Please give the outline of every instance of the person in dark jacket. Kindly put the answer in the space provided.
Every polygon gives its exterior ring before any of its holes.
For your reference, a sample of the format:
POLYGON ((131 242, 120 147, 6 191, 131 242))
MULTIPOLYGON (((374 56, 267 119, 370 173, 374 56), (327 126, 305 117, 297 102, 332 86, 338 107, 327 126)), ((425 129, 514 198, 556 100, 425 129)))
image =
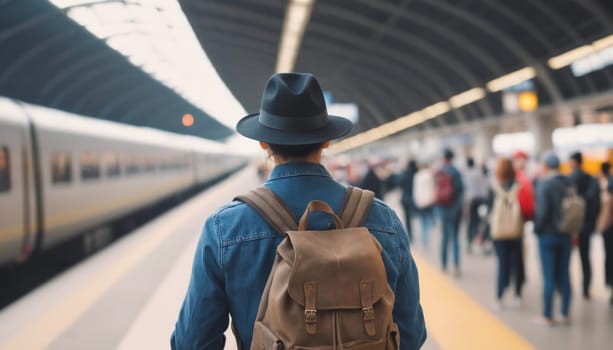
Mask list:
POLYGON ((413 242, 413 233, 411 221, 412 215, 415 210, 415 206, 413 198, 413 184, 415 175, 417 171, 417 164, 415 160, 410 160, 408 163, 406 168, 399 178, 398 184, 402 190, 401 203, 404 211, 405 217, 405 224, 408 236, 410 241, 413 242))
POLYGON ((569 316, 571 297, 571 292, 569 272, 569 266, 572 243, 570 235, 559 232, 558 224, 562 210, 561 204, 567 190, 572 184, 567 178, 559 174, 558 170, 560 165, 559 158, 554 154, 549 154, 544 159, 543 167, 545 175, 537 184, 536 195, 535 229, 538 239, 538 244, 543 276, 543 299, 544 307, 542 317, 538 318, 537 323, 550 326, 554 324, 553 313, 553 302, 554 290, 558 290, 562 297, 561 314, 565 323, 569 322, 569 316))
POLYGON ((442 226, 441 255, 441 261, 443 270, 447 269, 447 258, 449 243, 452 243, 454 263, 454 273, 457 277, 461 274, 460 267, 459 230, 460 221, 462 214, 463 199, 464 193, 464 184, 459 170, 453 165, 454 153, 449 149, 445 149, 443 157, 443 164, 442 171, 446 172, 451 176, 453 191, 453 202, 449 206, 438 205, 437 210, 441 220, 442 226))
POLYGON ((382 180, 378 176, 375 170, 376 165, 369 165, 368 171, 362 180, 359 187, 370 190, 370 191, 374 192, 376 198, 383 200, 384 196, 384 184, 382 180))
MULTIPOLYGON (((604 244, 605 258, 604 266, 605 274, 605 284, 610 287, 612 291, 610 301, 610 305, 613 306, 613 222, 611 222, 602 232, 604 244)), ((613 176, 610 172, 610 163, 604 161, 601 165, 601 190, 607 192, 613 197, 613 176)), ((604 205, 600 210, 605 210, 604 205)), ((613 216, 613 213, 609 214, 613 216)))
POLYGON ((590 287, 592 276, 592 270, 590 260, 590 240, 595 229, 596 222, 600 209, 600 193, 598 181, 582 170, 582 155, 579 151, 570 156, 570 163, 572 171, 569 177, 576 188, 579 195, 585 200, 586 208, 583 225, 579 234, 579 249, 581 260, 583 279, 582 290, 584 299, 590 299, 590 287))

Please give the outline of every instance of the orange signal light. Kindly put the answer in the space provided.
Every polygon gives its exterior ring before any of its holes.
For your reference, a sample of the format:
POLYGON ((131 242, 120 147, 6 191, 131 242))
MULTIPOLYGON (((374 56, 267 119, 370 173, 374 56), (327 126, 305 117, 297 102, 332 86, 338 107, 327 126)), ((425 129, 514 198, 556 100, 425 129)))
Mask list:
POLYGON ((521 111, 526 112, 533 111, 537 109, 538 107, 538 98, 535 92, 533 91, 525 91, 521 93, 520 93, 518 97, 519 106, 521 111))
POLYGON ((192 114, 188 113, 185 113, 182 118, 182 122, 183 126, 188 127, 189 127, 193 126, 194 122, 194 118, 192 114))

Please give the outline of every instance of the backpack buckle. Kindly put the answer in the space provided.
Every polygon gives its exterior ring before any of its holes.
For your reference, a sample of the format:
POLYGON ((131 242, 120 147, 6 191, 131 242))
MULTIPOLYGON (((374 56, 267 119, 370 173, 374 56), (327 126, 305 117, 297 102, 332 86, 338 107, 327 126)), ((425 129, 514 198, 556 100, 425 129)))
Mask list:
POLYGON ((375 315, 374 308, 372 307, 364 307, 366 308, 362 308, 363 318, 364 321, 374 320, 375 319, 375 315))
POLYGON ((315 310, 305 309, 304 316, 305 314, 305 322, 308 323, 316 323, 317 321, 317 310, 315 310))

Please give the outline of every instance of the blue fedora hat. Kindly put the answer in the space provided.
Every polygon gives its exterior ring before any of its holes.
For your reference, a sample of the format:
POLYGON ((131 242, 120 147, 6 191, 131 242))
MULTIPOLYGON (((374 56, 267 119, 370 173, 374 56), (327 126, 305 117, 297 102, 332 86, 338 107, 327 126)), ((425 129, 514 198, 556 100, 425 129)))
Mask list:
POLYGON ((296 145, 320 143, 342 137, 349 133, 352 127, 352 122, 343 117, 328 115, 321 87, 316 79, 312 74, 298 73, 283 73, 273 75, 266 84, 261 101, 260 112, 248 115, 240 120, 237 124, 236 129, 238 133, 248 138, 273 144, 286 145, 296 145))

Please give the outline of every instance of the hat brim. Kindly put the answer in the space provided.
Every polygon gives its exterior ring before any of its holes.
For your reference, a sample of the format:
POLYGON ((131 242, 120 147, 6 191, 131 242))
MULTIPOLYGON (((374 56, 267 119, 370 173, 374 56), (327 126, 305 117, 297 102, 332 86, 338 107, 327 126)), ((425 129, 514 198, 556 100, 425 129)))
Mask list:
POLYGON ((295 145, 314 144, 332 140, 345 136, 352 130, 352 121, 342 117, 329 115, 327 125, 321 129, 305 132, 300 132, 281 130, 270 128, 260 124, 258 118, 260 113, 255 113, 242 118, 237 124, 236 129, 238 133, 248 138, 273 144, 286 145, 295 145))

